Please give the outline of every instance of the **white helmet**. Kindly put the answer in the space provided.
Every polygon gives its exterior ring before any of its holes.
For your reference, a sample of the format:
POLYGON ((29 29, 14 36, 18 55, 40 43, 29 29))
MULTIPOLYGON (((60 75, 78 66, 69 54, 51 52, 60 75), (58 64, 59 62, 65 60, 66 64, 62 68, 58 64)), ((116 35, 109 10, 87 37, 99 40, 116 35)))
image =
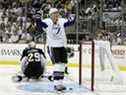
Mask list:
POLYGON ((36 47, 36 43, 33 41, 29 43, 28 46, 30 48, 35 48, 36 47))
POLYGON ((50 16, 52 13, 58 12, 58 9, 56 8, 51 8, 49 12, 50 16))

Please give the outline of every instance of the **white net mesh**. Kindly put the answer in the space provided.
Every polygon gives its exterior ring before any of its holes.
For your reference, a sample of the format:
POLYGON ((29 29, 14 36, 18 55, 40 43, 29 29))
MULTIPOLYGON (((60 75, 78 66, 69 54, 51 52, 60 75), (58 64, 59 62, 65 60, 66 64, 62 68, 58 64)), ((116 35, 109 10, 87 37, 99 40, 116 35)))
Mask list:
MULTIPOLYGON (((107 41, 95 41, 95 45, 94 58, 94 63, 95 65, 94 70, 95 68, 94 73, 94 85, 93 85, 95 90, 104 91, 110 91, 117 90, 115 91, 119 90, 118 91, 126 89, 126 86, 124 85, 124 81, 117 64, 116 63, 115 58, 114 58, 112 53, 111 52, 110 43, 107 41)), ((92 45, 91 43, 87 44, 88 43, 83 43, 82 46, 82 65, 83 63, 82 72, 82 84, 86 85, 89 88, 91 88, 91 84, 92 80, 91 79, 92 75, 91 68, 92 70, 91 66, 92 58, 91 59, 92 49, 92 45)))
MULTIPOLYGON (((95 67, 94 68, 94 83, 93 88, 94 86, 94 91, 107 92, 107 91, 110 92, 116 91, 117 92, 124 92, 126 88, 124 77, 125 76, 125 72, 123 73, 118 69, 119 64, 124 64, 125 62, 125 58, 123 59, 118 59, 123 57, 120 55, 115 55, 117 52, 114 50, 121 49, 126 49, 121 46, 117 48, 117 46, 112 47, 114 54, 111 53, 110 43, 107 41, 95 41, 94 60, 95 67), (119 58, 116 57, 119 56, 119 58)), ((90 42, 83 42, 82 45, 81 51, 82 59, 81 61, 82 65, 82 72, 81 70, 82 76, 82 85, 83 85, 90 90, 91 90, 92 76, 92 67, 91 69, 92 59, 91 55, 92 53, 92 43, 90 42)), ((79 83, 79 65, 78 67, 80 57, 79 54, 78 45, 71 45, 68 47, 74 48, 74 57, 69 58, 69 65, 72 66, 72 67, 68 69, 70 74, 69 73, 69 77, 71 80, 76 82, 79 83), (70 65, 73 63, 77 63, 76 66, 70 65)))

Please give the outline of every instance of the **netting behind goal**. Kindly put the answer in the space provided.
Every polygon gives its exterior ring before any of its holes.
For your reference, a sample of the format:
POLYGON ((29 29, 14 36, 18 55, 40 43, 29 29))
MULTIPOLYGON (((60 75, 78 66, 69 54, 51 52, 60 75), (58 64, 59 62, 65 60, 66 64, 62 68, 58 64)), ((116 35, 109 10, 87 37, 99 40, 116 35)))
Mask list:
POLYGON ((120 74, 120 72, 117 65, 111 52, 110 43, 107 41, 92 41, 88 42, 81 42, 79 47, 79 84, 82 85, 86 86, 89 89, 93 91, 96 90, 102 90, 104 91, 114 89, 118 89, 118 91, 121 86, 122 88, 122 80, 123 80, 120 74), (117 84, 116 85, 116 86, 113 85, 117 84), (118 83, 118 88, 117 86, 118 83))

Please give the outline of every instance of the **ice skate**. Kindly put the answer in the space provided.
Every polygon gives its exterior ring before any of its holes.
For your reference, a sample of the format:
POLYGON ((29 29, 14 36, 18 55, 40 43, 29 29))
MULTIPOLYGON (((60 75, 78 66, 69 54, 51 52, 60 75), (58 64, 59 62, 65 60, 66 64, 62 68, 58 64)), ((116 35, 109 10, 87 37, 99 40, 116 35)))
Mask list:
POLYGON ((54 88, 56 91, 62 91, 66 90, 66 87, 63 85, 55 85, 54 88))

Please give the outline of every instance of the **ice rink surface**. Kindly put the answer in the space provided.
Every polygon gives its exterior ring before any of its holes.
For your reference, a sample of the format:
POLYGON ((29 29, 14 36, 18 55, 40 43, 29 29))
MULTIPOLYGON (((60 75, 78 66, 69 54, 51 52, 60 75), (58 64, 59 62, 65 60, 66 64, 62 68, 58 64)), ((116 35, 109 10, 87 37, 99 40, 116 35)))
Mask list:
MULTIPOLYGON (((16 66, 4 65, 0 65, 0 95, 126 95, 126 85, 110 84, 103 84, 98 86, 99 88, 100 89, 93 91, 95 92, 91 92, 90 89, 85 86, 84 85, 80 86, 74 81, 73 80, 75 79, 70 79, 66 77, 64 80, 64 83, 67 88, 67 90, 62 93, 57 92, 53 89, 54 83, 49 81, 45 79, 42 80, 37 82, 33 81, 29 82, 24 82, 16 83, 12 81, 12 76, 17 72, 17 68, 16 66)), ((76 77, 78 72, 75 70, 73 70, 71 71, 72 75, 76 77)), ((124 76, 126 80, 125 72, 123 72, 122 75, 124 75, 124 76)))

